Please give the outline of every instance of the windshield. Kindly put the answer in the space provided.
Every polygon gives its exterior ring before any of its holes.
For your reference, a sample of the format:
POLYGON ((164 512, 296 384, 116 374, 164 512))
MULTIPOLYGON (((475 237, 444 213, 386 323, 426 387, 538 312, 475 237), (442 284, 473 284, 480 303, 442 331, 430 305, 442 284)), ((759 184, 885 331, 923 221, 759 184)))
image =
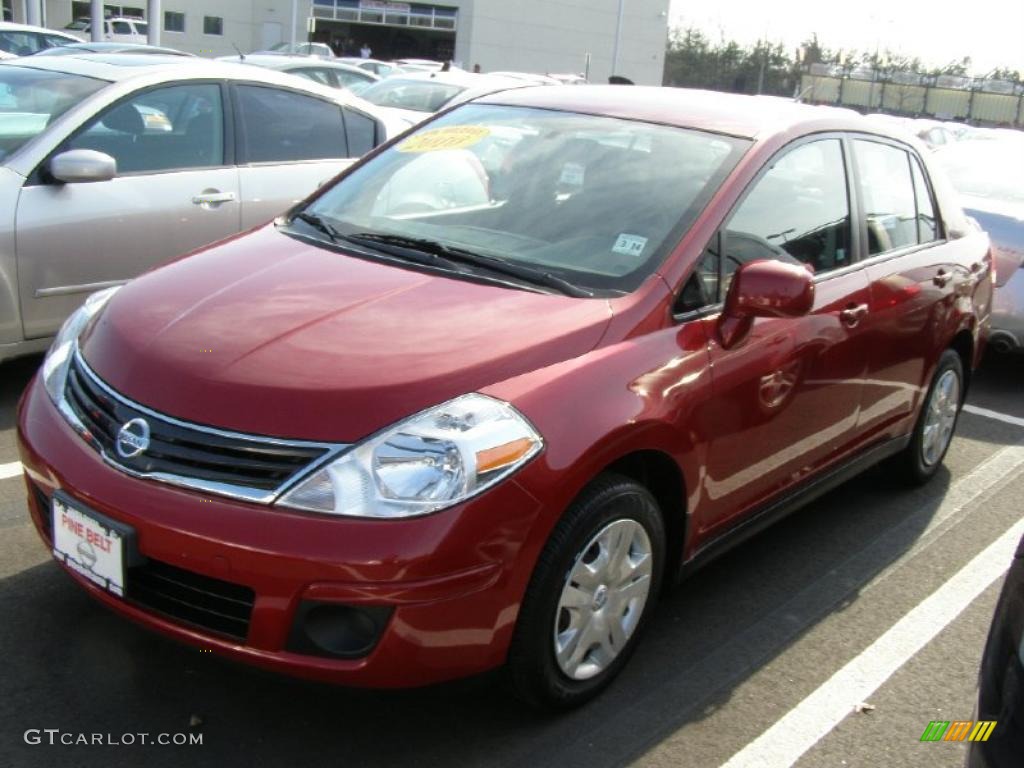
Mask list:
POLYGON ((461 86, 436 82, 393 79, 379 81, 359 94, 364 99, 375 105, 431 113, 435 112, 465 89, 461 86))
POLYGON ((1024 143, 993 140, 965 140, 938 151, 935 156, 945 168, 955 188, 960 194, 1008 202, 1024 203, 1024 186, 1020 183, 1024 175, 1024 143))
POLYGON ((60 115, 106 85, 105 81, 63 73, 12 66, 1 66, 0 71, 0 162, 11 155, 27 142, 39 134, 60 115))
POLYGON ((518 266, 536 268, 599 296, 632 291, 657 268, 750 144, 742 140, 696 131, 626 120, 537 109, 471 104, 459 108, 414 133, 353 172, 311 204, 305 211, 327 221, 339 236, 374 234, 435 242, 452 249, 462 249, 518 266))

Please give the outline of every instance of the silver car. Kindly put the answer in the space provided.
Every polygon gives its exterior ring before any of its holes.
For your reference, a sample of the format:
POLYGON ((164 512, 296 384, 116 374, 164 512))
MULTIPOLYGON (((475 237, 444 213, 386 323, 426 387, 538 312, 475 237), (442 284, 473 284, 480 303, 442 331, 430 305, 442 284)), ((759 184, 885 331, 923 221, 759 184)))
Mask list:
POLYGON ((965 212, 974 218, 991 237, 997 286, 992 308, 990 346, 998 352, 1024 352, 1024 141, 1001 139, 968 139, 946 146, 935 153, 936 158, 944 165, 954 186, 960 194, 965 212))
POLYGON ((253 67, 177 57, 88 54, 79 56, 22 59, 0 65, 0 360, 44 349, 65 319, 91 291, 122 282, 163 261, 267 221, 300 200, 374 146, 405 128, 344 90, 333 89, 290 75, 253 67))

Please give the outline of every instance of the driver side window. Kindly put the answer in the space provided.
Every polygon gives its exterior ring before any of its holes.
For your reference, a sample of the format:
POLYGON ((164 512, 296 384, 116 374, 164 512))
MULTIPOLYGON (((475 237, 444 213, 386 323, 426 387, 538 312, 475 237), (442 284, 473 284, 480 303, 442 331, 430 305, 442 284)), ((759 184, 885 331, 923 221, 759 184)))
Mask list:
POLYGON ((224 165, 223 115, 220 86, 215 84, 187 84, 152 89, 120 102, 104 111, 83 131, 67 142, 65 149, 91 149, 111 155, 117 162, 118 173, 147 173, 224 165))
POLYGON ((764 259, 807 264, 818 274, 851 264, 851 221, 847 182, 841 140, 830 138, 802 144, 776 160, 754 185, 719 233, 708 246, 681 297, 681 311, 691 311, 696 297, 700 296, 707 306, 724 301, 733 273, 747 262, 764 259))

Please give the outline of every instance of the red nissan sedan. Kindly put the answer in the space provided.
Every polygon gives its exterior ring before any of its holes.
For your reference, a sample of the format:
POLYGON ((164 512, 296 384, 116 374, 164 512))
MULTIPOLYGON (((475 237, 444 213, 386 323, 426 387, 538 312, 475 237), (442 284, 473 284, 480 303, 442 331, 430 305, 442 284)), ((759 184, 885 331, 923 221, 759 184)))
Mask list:
POLYGON ((723 550, 882 459, 912 482, 925 482, 941 464, 987 335, 993 280, 988 238, 971 224, 922 150, 847 112, 745 97, 674 89, 594 87, 520 89, 461 105, 371 154, 282 218, 91 297, 64 327, 20 405, 18 426, 32 519, 56 559, 98 602, 170 637, 266 668, 337 683, 383 687, 423 685, 504 666, 517 693, 551 709, 580 704, 608 685, 631 656, 660 591, 723 550))

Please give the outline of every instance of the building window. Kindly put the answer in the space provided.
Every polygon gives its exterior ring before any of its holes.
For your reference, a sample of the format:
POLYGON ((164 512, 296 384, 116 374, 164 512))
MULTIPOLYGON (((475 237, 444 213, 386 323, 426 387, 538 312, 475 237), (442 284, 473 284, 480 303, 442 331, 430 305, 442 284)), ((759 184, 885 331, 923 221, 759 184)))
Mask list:
POLYGON ((164 14, 164 23, 163 27, 164 31, 183 33, 185 32, 185 14, 181 12, 166 11, 164 14))
POLYGON ((13 10, 11 0, 3 0, 2 9, 2 15, 0 17, 4 21, 13 21, 13 10))
POLYGON ((203 33, 207 35, 214 35, 221 36, 223 33, 223 17, 204 16, 203 29, 203 33))

